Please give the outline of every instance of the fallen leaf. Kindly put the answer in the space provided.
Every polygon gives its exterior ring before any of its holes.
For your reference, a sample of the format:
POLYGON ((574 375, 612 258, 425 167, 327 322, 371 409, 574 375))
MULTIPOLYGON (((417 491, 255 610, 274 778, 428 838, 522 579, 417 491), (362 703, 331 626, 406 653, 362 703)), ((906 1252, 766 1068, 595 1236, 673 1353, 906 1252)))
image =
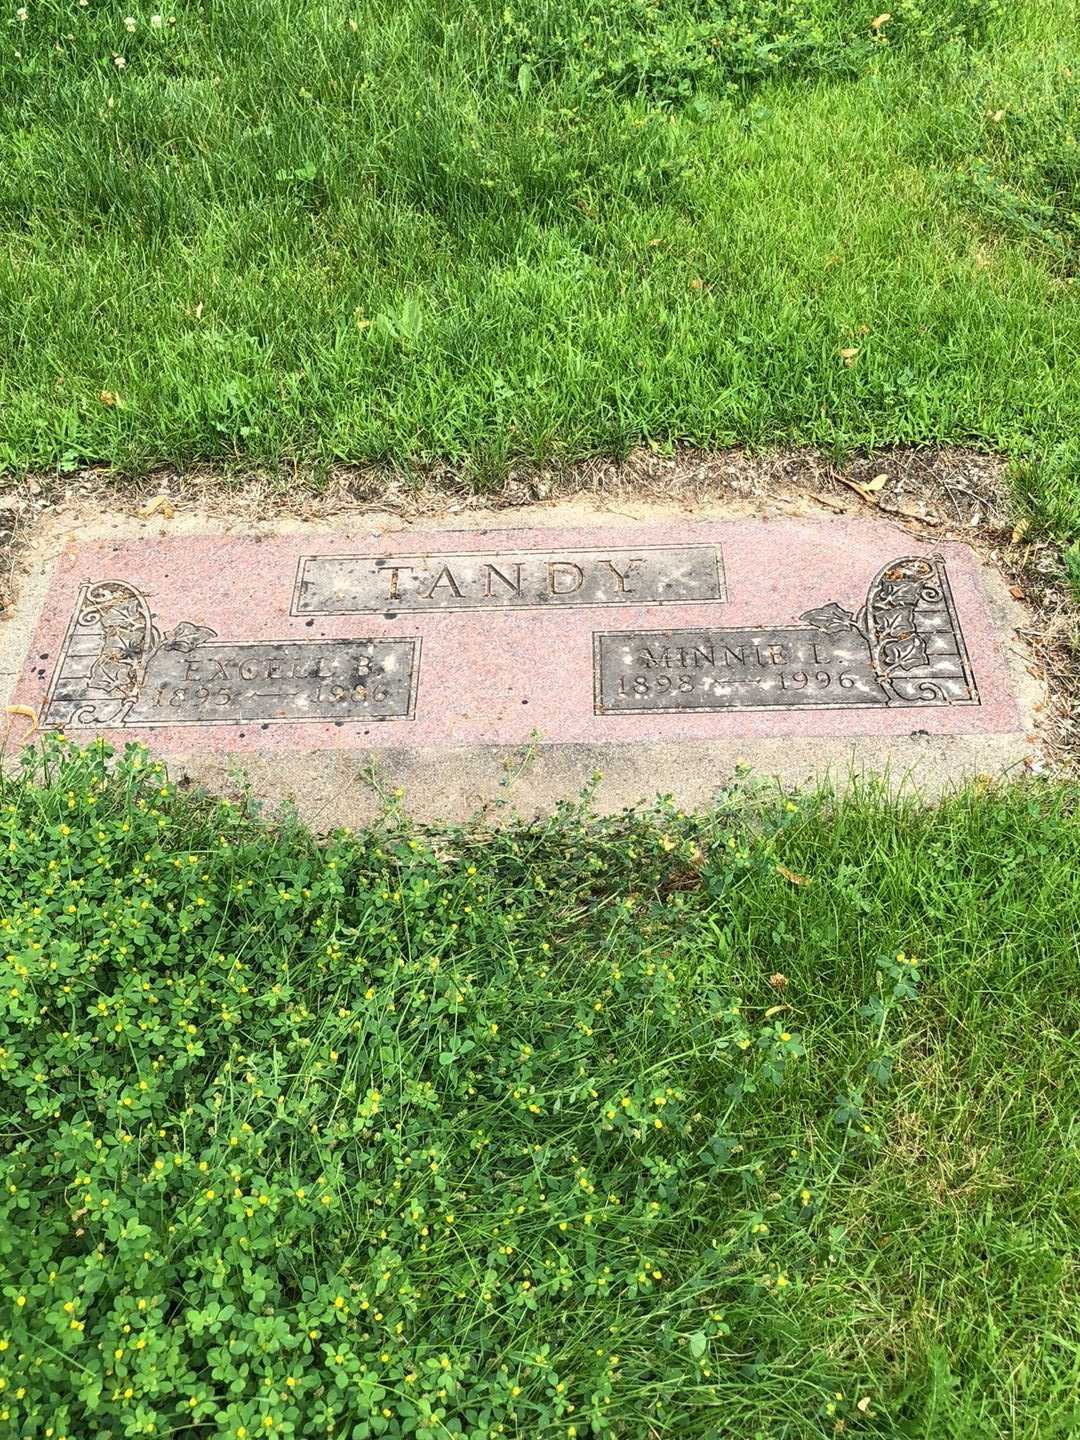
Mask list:
POLYGON ((783 1012, 790 1011, 792 1006, 784 1004, 770 1007, 764 1012, 764 1019, 770 1019, 783 1012))
POLYGON ((877 501, 872 491, 867 487, 854 481, 848 479, 842 476, 838 476, 839 481, 852 490, 868 503, 876 505, 877 501))
POLYGON ((809 883, 809 878, 789 869, 788 867, 778 863, 776 866, 777 873, 794 885, 801 886, 805 885, 809 883))
POLYGON ((158 495, 146 506, 139 512, 140 518, 147 519, 159 513, 166 519, 172 518, 175 514, 175 508, 167 495, 158 495))
POLYGON ((39 720, 37 712, 31 707, 27 705, 16 704, 4 707, 4 714, 21 717, 29 719, 32 723, 27 735, 33 734, 39 727, 39 720))
POLYGON ((1022 517, 1015 525, 1012 532, 1011 539, 1013 544, 1019 543, 1027 533, 1031 525, 1031 521, 1030 517, 1022 517))
POLYGON ((870 28, 872 32, 879 33, 882 29, 892 18, 891 12, 884 12, 873 19, 870 23, 870 28))
POLYGON ((1010 586, 1010 595, 1017 600, 1022 600, 1026 599, 1026 592, 1019 586, 1010 586))
POLYGON ((118 402, 119 397, 116 393, 108 390, 102 390, 99 395, 100 403, 107 408, 115 407, 118 402))

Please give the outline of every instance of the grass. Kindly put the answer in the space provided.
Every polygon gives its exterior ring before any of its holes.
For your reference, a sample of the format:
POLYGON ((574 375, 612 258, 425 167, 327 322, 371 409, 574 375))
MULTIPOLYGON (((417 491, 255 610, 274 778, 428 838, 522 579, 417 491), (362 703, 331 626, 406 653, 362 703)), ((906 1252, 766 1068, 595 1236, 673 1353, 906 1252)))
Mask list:
POLYGON ((942 1440, 1074 1435, 1080 1422, 1080 1329, 1076 1304, 1076 980, 1080 906, 1076 794, 1048 785, 967 791, 933 810, 856 794, 739 799, 696 819, 670 811, 602 821, 570 808, 544 824, 426 837, 392 810, 381 827, 318 844, 299 827, 268 826, 234 805, 181 794, 134 748, 118 761, 50 741, 42 777, 8 776, 0 800, 3 1008, 0 1012, 2 1419, 19 1437, 243 1436, 708 1437, 906 1436, 942 1440))
MULTIPOLYGON (((739 797, 705 815, 590 816, 584 806, 496 834, 419 832, 394 809, 379 828, 325 839, 174 787, 147 757, 48 743, 34 768, 0 779, 0 1430, 31 1440, 266 1437, 791 1440, 838 1434, 935 1440, 1071 1436, 1080 1430, 1075 1037, 1080 891, 1076 793, 1054 784, 972 788, 930 809, 877 794, 739 797)), ((115 0, 26 0, 0 29, 0 471, 171 463, 459 459, 488 484, 516 457, 573 458, 637 445, 811 443, 838 452, 895 442, 962 441, 1009 451, 1027 507, 1080 574, 1078 17, 1066 0, 895 0, 888 18, 839 0, 323 0, 187 0, 158 15, 115 0)))
POLYGON ((498 476, 512 457, 619 453, 634 444, 807 442, 837 450, 902 441, 961 441, 1002 448, 1033 465, 1032 502, 1065 539, 1080 534, 1075 478, 1080 392, 1070 378, 1080 346, 1077 208, 1080 17, 1067 0, 899 0, 875 32, 874 9, 834 0, 514 0, 276 1, 182 0, 159 18, 123 0, 28 0, 25 20, 9 14, 0 46, 0 241, 11 263, 0 267, 0 466, 12 471, 106 461, 132 471, 205 458, 244 462, 463 459, 482 477, 498 476))

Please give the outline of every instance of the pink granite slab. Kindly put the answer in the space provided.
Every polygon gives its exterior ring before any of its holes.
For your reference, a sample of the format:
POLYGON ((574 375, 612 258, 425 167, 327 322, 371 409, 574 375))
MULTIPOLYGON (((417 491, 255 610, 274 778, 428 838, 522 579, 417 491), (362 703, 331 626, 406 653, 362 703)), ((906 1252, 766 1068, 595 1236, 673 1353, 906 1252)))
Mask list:
POLYGON ((979 563, 970 548, 953 543, 927 548, 886 523, 833 517, 825 520, 743 520, 553 529, 284 535, 262 538, 203 534, 76 545, 59 558, 13 701, 38 708, 47 702, 84 584, 121 580, 144 596, 160 631, 171 633, 183 622, 212 629, 221 643, 420 640, 413 693, 400 701, 401 716, 382 719, 285 718, 267 721, 91 727, 65 722, 65 732, 82 741, 92 734, 143 741, 162 753, 514 744, 529 741, 597 743, 792 736, 989 735, 1017 731, 1021 721, 979 563), (804 612, 833 602, 855 613, 881 568, 902 555, 936 555, 943 560, 978 697, 966 704, 730 709, 682 712, 596 714, 593 637, 600 633, 699 631, 710 628, 797 627, 804 612), (405 608, 382 614, 291 614, 303 557, 552 553, 715 544, 721 552, 719 598, 607 603, 594 587, 588 604, 507 608, 499 605, 417 613, 405 608))

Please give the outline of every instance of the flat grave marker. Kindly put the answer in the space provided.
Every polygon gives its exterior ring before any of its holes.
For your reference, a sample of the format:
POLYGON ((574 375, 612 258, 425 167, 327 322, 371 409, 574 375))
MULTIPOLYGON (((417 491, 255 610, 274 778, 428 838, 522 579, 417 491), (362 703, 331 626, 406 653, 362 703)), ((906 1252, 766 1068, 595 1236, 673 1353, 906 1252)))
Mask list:
POLYGON ((138 738, 164 757, 264 759, 269 770, 284 753, 389 752, 415 757, 529 745, 574 751, 582 766, 634 764, 631 753, 663 750, 669 769, 699 766, 701 756, 754 758, 759 746, 777 774, 787 753, 835 761, 842 747, 878 743, 877 755, 910 761, 912 736, 945 744, 1002 737, 974 758, 1016 762, 1029 724, 1002 586, 965 544, 924 545, 880 519, 741 519, 427 531, 329 533, 309 528, 257 536, 211 530, 87 539, 67 546, 39 581, 37 621, 25 625, 8 702, 33 708, 43 729, 64 730, 73 740, 138 738))

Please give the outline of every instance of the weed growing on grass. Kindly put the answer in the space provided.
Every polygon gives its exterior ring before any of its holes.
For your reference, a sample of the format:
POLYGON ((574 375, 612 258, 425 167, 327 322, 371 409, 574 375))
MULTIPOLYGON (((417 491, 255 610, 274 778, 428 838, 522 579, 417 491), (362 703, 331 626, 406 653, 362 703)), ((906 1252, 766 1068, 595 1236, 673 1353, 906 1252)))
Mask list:
POLYGON ((698 819, 671 810, 601 822, 573 806, 534 826, 425 836, 392 812, 383 827, 318 843, 299 828, 268 828, 237 805, 187 797, 139 749, 80 751, 51 739, 39 759, 44 773, 7 778, 0 794, 0 1093, 2 1097, 0 1417, 20 1437, 152 1435, 583 1437, 923 1434, 946 1398, 957 1435, 1006 1436, 1017 1416, 1065 1416, 1078 1379, 1065 1202, 1076 1172, 1064 1140, 1076 1094, 1059 1049, 1076 1012, 1077 822, 1066 797, 1047 790, 961 798, 934 814, 863 799, 739 802, 698 819))

